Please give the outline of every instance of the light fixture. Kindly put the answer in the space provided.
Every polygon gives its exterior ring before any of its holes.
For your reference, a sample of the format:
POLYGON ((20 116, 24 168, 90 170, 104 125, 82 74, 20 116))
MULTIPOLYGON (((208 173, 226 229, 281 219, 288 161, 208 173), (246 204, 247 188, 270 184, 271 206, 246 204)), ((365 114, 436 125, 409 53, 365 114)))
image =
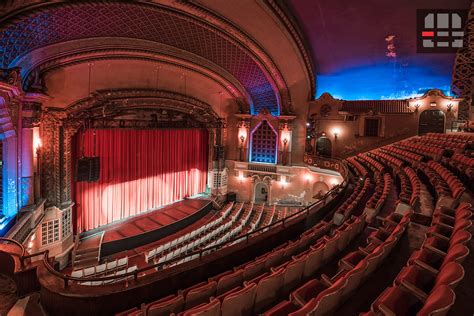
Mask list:
POLYGON ((447 103, 447 111, 451 111, 453 107, 453 104, 449 103, 448 105, 447 103))
POLYGON ((309 121, 308 123, 307 121, 306 126, 309 127, 310 125, 309 121))
POLYGON ((338 128, 334 128, 332 131, 332 132, 334 136, 335 140, 337 140, 337 139, 340 134, 340 129, 338 128))
POLYGON ((308 182, 313 178, 311 176, 308 172, 305 176, 305 180, 308 182))
POLYGON ((240 141, 243 143, 245 140, 245 136, 243 135, 240 136, 240 141))
POLYGON ((285 139, 284 137, 283 142, 285 146, 288 142, 288 139, 286 138, 285 139))
POLYGON ((420 108, 420 104, 418 103, 416 104, 414 104, 415 112, 418 112, 419 106, 420 108))
POLYGON ((34 143, 34 150, 37 151, 41 148, 42 144, 41 139, 39 138, 35 138, 34 143))
POLYGON ((436 107, 437 105, 437 103, 435 102, 431 102, 430 105, 430 107, 436 107))

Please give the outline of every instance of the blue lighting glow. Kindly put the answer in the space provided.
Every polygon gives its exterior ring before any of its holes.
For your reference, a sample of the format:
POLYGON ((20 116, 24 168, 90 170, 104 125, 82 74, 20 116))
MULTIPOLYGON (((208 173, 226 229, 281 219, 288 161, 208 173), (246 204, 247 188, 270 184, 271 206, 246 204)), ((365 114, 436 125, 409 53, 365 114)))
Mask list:
POLYGON ((317 76, 317 87, 316 98, 319 98, 322 93, 327 92, 331 94, 334 98, 348 100, 370 100, 393 99, 404 99, 423 95, 428 90, 435 88, 440 89, 445 95, 450 96, 451 72, 437 71, 430 67, 401 65, 390 61, 385 61, 379 63, 363 66, 355 67, 331 74, 317 76))

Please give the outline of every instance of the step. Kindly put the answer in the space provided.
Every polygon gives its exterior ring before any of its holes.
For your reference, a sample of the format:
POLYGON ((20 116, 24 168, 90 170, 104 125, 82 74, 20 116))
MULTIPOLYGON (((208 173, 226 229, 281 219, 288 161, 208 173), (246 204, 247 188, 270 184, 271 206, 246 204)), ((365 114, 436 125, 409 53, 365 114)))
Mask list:
POLYGON ((88 253, 98 253, 100 248, 98 247, 94 247, 92 248, 88 248, 76 249, 76 256, 88 253))

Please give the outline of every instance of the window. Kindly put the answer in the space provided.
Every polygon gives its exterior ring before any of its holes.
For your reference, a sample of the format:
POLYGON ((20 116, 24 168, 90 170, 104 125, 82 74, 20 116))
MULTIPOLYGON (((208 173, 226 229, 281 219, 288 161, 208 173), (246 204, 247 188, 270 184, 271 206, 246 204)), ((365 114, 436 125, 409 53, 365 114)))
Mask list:
POLYGON ((365 121, 365 131, 364 135, 370 137, 378 137, 379 135, 379 118, 366 118, 365 121))
POLYGON ((60 240, 59 235, 59 219, 55 219, 50 221, 42 223, 42 245, 48 245, 52 243, 56 242, 60 240))
POLYGON ((277 134, 267 121, 263 120, 257 128, 252 132, 251 147, 251 162, 271 163, 276 164, 277 142, 277 134))
POLYGON ((62 228, 62 238, 64 239, 70 235, 72 231, 71 218, 71 209, 66 209, 62 214, 62 224, 61 222, 62 228))

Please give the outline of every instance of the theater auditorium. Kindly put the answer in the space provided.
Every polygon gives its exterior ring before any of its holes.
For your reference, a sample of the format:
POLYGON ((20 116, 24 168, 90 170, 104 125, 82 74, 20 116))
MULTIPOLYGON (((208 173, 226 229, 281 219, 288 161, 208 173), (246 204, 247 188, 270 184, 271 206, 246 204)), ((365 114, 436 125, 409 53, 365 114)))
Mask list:
POLYGON ((78 1, 4 0, 0 2, 0 316, 112 315, 125 316, 197 315, 206 316, 288 315, 381 316, 474 316, 474 225, 474 105, 474 6, 471 0, 116 0, 78 1))

